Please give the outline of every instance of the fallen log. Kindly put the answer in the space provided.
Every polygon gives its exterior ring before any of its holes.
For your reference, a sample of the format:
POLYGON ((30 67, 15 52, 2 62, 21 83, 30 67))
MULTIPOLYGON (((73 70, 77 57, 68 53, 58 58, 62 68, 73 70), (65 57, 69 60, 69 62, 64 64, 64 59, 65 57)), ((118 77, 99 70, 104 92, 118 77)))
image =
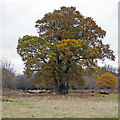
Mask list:
POLYGON ((109 95, 109 92, 105 91, 99 91, 100 94, 104 94, 109 95))

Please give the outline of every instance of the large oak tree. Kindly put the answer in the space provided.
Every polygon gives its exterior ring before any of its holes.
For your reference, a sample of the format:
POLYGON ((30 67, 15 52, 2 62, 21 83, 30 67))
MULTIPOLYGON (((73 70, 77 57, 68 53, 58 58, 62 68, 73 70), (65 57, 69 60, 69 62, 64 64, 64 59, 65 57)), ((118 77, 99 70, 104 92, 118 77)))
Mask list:
POLYGON ((19 38, 18 42, 17 51, 18 53, 22 58, 25 63, 25 69, 24 73, 29 77, 35 72, 35 83, 43 82, 47 85, 54 85, 57 94, 64 94, 68 93, 68 87, 72 82, 76 82, 80 84, 79 85, 83 86, 85 84, 83 79, 82 78, 82 67, 93 67, 97 66, 96 61, 98 59, 105 60, 106 58, 109 59, 113 60, 116 58, 113 54, 113 52, 108 44, 106 45, 102 43, 102 40, 105 36, 106 32, 99 27, 92 18, 88 17, 84 17, 78 10, 77 12, 75 7, 61 7, 60 10, 54 10, 53 13, 49 13, 45 15, 44 16, 41 20, 37 20, 36 25, 37 30, 39 34, 39 37, 35 36, 31 36, 27 35, 22 37, 24 38, 19 38))

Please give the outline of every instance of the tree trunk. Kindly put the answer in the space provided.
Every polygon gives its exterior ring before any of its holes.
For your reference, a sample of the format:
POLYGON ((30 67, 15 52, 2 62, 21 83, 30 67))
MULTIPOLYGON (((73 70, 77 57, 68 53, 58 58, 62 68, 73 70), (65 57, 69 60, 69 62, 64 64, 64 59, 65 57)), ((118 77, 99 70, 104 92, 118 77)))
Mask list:
POLYGON ((66 89, 65 84, 61 84, 59 87, 59 94, 64 95, 66 94, 66 89))
POLYGON ((55 82, 55 92, 58 96, 59 92, 59 89, 58 82, 55 82))
POLYGON ((69 93, 68 90, 68 86, 69 88, 68 83, 66 85, 65 83, 60 85, 59 86, 57 82, 55 82, 55 93, 58 95, 64 95, 69 93))
POLYGON ((62 84, 58 86, 58 83, 55 83, 55 93, 58 95, 63 95, 68 94, 68 86, 65 86, 65 84, 62 84))
POLYGON ((68 92, 69 86, 67 82, 66 85, 66 94, 69 94, 69 90, 68 92))

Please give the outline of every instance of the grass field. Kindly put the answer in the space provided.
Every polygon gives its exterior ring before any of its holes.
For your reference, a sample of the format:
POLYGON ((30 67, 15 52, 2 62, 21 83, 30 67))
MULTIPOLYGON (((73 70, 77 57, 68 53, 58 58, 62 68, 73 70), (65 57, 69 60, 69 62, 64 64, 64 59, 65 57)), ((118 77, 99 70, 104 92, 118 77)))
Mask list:
POLYGON ((2 109, 2 118, 117 118, 118 116, 118 94, 113 93, 109 95, 105 95, 94 93, 95 94, 89 93, 71 93, 68 95, 52 95, 46 94, 40 95, 20 96, 12 96, 9 98, 5 98, 7 97, 3 96, 2 109), (4 99, 8 99, 9 100, 4 100, 4 99))

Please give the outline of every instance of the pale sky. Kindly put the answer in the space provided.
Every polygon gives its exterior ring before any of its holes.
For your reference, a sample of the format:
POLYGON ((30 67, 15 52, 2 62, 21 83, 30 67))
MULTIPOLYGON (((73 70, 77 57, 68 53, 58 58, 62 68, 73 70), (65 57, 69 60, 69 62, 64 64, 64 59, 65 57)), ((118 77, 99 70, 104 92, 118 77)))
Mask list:
MULTIPOLYGON (((112 65, 114 67, 118 67, 118 1, 120 0, 1 0, 0 3, 0 46, 1 44, 0 49, 1 52, 0 59, 4 57, 5 58, 9 60, 13 64, 14 64, 17 75, 18 74, 23 72, 23 68, 24 66, 20 56, 17 54, 16 50, 18 39, 18 38, 23 36, 26 35, 38 35, 35 27, 35 23, 37 20, 42 18, 46 13, 51 12, 55 9, 60 9, 61 6, 65 6, 68 7, 72 6, 76 8, 81 14, 87 17, 92 17, 97 24, 104 30, 106 30, 106 36, 103 40, 104 45, 109 43, 112 50, 113 50, 116 57, 116 61, 110 61, 106 60, 106 64, 112 65)), ((100 62, 99 61, 99 65, 105 65, 100 62)))

